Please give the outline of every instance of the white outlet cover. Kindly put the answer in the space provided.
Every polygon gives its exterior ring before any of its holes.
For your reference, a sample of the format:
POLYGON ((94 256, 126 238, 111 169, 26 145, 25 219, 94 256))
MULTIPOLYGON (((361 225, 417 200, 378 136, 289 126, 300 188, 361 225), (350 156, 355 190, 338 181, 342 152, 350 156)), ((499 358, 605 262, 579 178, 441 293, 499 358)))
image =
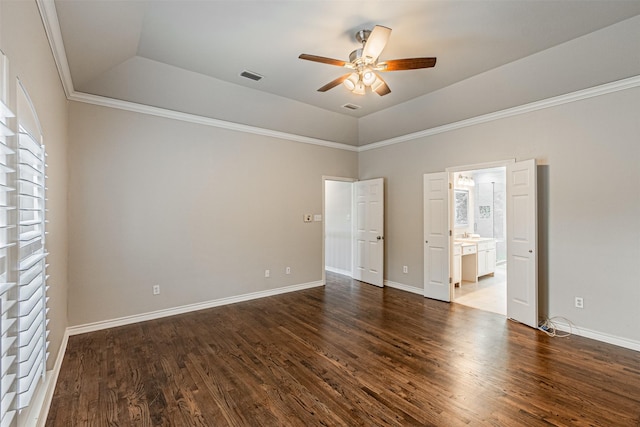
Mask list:
POLYGON ((313 217, 314 222, 318 222, 322 221, 322 215, 320 214, 315 214, 313 217))

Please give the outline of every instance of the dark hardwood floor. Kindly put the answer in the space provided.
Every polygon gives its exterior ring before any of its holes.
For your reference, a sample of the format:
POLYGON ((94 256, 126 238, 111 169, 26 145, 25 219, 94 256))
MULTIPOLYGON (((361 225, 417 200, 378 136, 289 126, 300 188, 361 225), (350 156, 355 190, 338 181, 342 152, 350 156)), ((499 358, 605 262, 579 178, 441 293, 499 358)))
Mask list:
POLYGON ((46 426, 383 426, 427 425, 444 426, 640 426, 640 353, 580 337, 554 338, 495 314, 455 304, 442 303, 390 288, 381 289, 327 272, 327 286, 132 325, 70 337, 46 426))

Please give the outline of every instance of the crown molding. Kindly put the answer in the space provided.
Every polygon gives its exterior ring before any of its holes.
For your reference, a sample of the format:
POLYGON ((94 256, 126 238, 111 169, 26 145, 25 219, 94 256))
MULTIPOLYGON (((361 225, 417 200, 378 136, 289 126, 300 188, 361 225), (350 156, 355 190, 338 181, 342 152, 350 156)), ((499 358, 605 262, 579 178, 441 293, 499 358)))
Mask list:
POLYGON ((640 86, 640 76, 632 77, 550 98, 495 112, 412 133, 364 145, 359 147, 358 151, 361 152, 393 145, 439 134, 475 125, 519 115, 578 101, 640 86))
POLYGON ((50 45, 58 72, 66 97, 69 98, 74 92, 73 84, 61 32, 56 10, 54 0, 35 0, 42 19, 46 35, 50 45))
POLYGON ((75 101, 124 110, 241 132, 349 151, 362 152, 411 141, 475 125, 489 122, 582 100, 640 86, 640 75, 546 99, 459 121, 388 139, 357 146, 256 127, 193 114, 186 113, 95 95, 74 91, 72 80, 55 7, 54 0, 36 0, 59 74, 67 99, 75 101))
POLYGON ((219 128, 321 146, 349 151, 363 152, 419 139, 471 126, 558 106, 640 86, 640 75, 550 98, 495 112, 412 133, 360 146, 355 146, 278 131, 216 119, 198 115, 180 112, 152 106, 74 91, 67 97, 70 100, 146 114, 219 128))
POLYGON ((69 100, 118 109, 166 118, 218 128, 270 137, 302 143, 349 151, 358 151, 358 147, 342 143, 314 138, 237 123, 162 108, 90 94, 74 91, 68 98, 69 100))

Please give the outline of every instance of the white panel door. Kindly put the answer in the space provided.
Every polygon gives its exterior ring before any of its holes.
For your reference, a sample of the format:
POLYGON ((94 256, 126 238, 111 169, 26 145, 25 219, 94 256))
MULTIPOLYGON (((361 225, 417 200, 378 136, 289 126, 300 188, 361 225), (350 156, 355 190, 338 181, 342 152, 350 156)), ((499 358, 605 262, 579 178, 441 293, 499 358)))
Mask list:
POLYGON ((537 205, 536 166, 535 159, 519 162, 507 166, 507 313, 507 317, 537 329, 538 323, 537 243, 537 205))
POLYGON ((445 172, 424 175, 424 297, 450 302, 451 298, 450 286, 450 253, 449 246, 450 242, 449 229, 449 174, 445 172))
POLYGON ((354 256, 353 277, 358 280, 378 286, 383 287, 384 260, 384 178, 379 178, 355 182, 355 211, 356 217, 354 239, 354 256))

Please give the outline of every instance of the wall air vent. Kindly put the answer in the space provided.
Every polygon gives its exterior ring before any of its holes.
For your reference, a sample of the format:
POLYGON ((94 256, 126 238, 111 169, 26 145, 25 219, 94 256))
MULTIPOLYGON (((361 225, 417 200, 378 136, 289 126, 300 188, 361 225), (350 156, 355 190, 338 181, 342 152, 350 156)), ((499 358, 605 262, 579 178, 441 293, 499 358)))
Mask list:
POLYGON ((251 71, 245 70, 240 73, 240 76, 256 81, 262 80, 263 76, 251 71))
POLYGON ((361 108, 362 107, 354 104, 352 104, 349 103, 344 105, 341 107, 351 110, 356 110, 361 108))

